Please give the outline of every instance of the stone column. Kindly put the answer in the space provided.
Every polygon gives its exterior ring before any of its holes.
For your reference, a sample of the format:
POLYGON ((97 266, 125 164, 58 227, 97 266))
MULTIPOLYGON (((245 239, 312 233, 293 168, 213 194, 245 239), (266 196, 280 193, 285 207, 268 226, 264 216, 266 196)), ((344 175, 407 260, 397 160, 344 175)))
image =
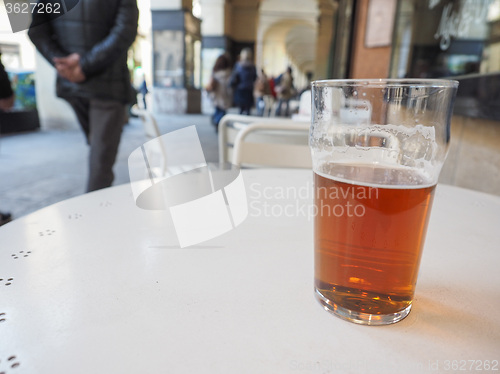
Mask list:
POLYGON ((215 37, 220 37, 224 36, 225 32, 225 0, 200 0, 200 3, 202 11, 202 19, 203 21, 201 27, 202 34, 205 38, 205 36, 215 37))
MULTIPOLYGON (((202 46, 202 88, 208 85, 214 64, 217 57, 224 52, 229 50, 229 41, 227 37, 228 32, 226 31, 227 19, 226 9, 228 6, 225 0, 200 0, 202 24, 201 22, 202 46)), ((202 112, 206 114, 211 114, 214 110, 213 104, 206 91, 202 89, 202 112)))
POLYGON ((338 3, 331 0, 318 0, 318 5, 320 12, 318 19, 318 35, 316 43, 316 65, 313 79, 325 79, 329 78, 328 66, 329 62, 330 53, 332 46, 334 25, 334 16, 338 6, 338 3))

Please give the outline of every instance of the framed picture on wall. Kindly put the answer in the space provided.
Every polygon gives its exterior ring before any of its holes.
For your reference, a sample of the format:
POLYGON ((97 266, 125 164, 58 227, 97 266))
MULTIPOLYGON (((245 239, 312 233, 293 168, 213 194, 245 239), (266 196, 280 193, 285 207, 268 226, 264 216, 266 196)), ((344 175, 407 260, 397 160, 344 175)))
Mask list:
POLYGON ((367 17, 365 37, 365 46, 368 48, 390 46, 392 42, 392 34, 397 3, 397 0, 370 0, 368 8, 367 17))

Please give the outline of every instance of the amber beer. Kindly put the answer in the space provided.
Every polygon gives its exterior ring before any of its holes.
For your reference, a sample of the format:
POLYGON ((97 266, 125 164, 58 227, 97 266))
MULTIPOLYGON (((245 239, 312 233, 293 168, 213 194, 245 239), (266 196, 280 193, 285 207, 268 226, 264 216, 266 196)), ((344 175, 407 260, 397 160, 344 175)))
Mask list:
POLYGON ((352 314, 376 320, 376 316, 396 314, 406 310, 405 315, 409 312, 415 289, 424 240, 433 198, 435 186, 426 182, 416 171, 368 166, 344 166, 331 164, 314 173, 315 189, 315 283, 318 300, 327 308, 349 319, 352 314))
POLYGON ((453 80, 423 79, 335 79, 311 82, 312 116, 309 138, 315 182, 315 290, 317 299, 325 309, 337 316, 358 324, 383 325, 398 322, 407 316, 411 308, 435 186, 446 157, 451 137, 450 126, 458 82, 453 80))

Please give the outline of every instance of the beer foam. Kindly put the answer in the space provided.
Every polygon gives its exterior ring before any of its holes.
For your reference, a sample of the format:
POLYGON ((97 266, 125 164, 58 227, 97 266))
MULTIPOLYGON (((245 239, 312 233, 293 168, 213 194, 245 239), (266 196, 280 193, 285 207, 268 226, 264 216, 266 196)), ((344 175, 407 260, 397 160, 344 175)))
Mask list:
POLYGON ((435 127, 419 124, 411 127, 390 124, 384 125, 361 125, 357 126, 349 125, 330 126, 326 127, 323 123, 323 129, 327 128, 320 137, 314 136, 314 130, 311 140, 312 153, 315 170, 321 172, 321 166, 328 163, 345 164, 361 164, 395 170, 416 175, 415 178, 425 181, 418 185, 432 185, 436 183, 444 160, 445 152, 438 154, 439 149, 436 139, 435 127))
POLYGON ((347 162, 344 164, 340 163, 324 164, 322 170, 313 170, 316 174, 328 179, 353 185, 376 188, 395 189, 417 189, 431 187, 437 184, 429 180, 424 173, 417 169, 404 167, 390 168, 367 164, 351 164, 347 162))

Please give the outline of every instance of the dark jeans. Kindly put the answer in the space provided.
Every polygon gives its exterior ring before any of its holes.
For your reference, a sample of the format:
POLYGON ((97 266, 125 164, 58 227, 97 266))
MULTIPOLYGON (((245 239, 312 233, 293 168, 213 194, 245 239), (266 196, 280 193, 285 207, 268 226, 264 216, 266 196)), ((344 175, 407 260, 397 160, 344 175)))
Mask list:
POLYGON ((73 108, 90 147, 89 160, 89 170, 87 188, 88 192, 111 186, 114 178, 113 167, 117 154, 123 127, 126 117, 126 105, 118 101, 91 99, 75 97, 66 99, 73 108))
POLYGON ((226 114, 226 110, 223 109, 219 107, 215 107, 215 112, 212 117, 212 124, 217 127, 218 127, 218 125, 223 116, 226 114))
POLYGON ((254 102, 253 92, 253 88, 250 89, 237 89, 235 93, 234 100, 234 101, 237 107, 238 106, 240 110, 240 114, 250 115, 250 111, 253 106, 254 102))
POLYGON ((263 97, 258 97, 257 100, 256 105, 257 111, 257 115, 259 116, 264 116, 265 102, 263 97))
POLYGON ((289 116, 289 103, 290 99, 279 99, 276 109, 275 115, 277 116, 281 116, 281 110, 284 103, 286 107, 284 116, 287 117, 289 116))

